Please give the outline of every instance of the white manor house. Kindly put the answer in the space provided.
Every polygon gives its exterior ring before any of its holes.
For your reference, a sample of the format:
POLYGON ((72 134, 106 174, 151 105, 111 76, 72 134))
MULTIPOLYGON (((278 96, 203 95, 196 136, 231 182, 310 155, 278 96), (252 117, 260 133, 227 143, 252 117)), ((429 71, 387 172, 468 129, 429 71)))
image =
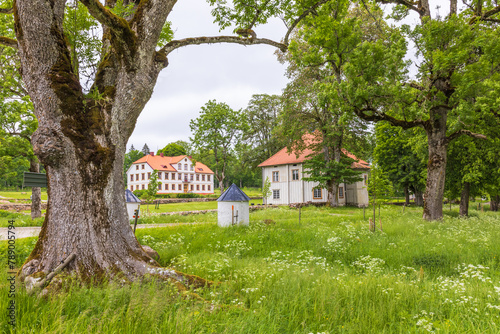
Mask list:
MULTIPOLYGON (((258 166, 262 168, 262 174, 263 186, 267 177, 271 182, 271 195, 266 199, 268 204, 283 205, 298 203, 316 202, 318 203, 327 202, 327 189, 317 187, 318 183, 303 180, 304 172, 303 163, 312 152, 312 149, 305 149, 302 153, 297 156, 295 152, 288 153, 286 148, 284 148, 258 166)), ((352 184, 341 183, 338 188, 338 199, 339 205, 353 205, 361 207, 368 206, 369 202, 367 186, 368 173, 370 168, 367 162, 358 159, 353 155, 347 151, 343 150, 345 154, 357 161, 352 163, 351 168, 361 170, 363 180, 352 184)))
POLYGON ((154 170, 158 170, 158 194, 183 193, 210 194, 214 194, 213 175, 213 171, 202 163, 198 162, 194 163, 189 156, 184 155, 172 157, 161 155, 155 155, 153 151, 150 154, 143 157, 133 163, 127 171, 127 186, 131 191, 147 189, 150 178, 154 170))

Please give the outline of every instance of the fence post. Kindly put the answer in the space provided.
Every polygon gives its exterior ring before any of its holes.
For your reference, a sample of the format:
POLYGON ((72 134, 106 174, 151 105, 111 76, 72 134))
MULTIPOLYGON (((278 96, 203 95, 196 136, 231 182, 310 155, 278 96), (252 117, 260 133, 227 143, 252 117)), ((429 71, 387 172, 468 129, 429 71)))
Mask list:
POLYGON ((135 209, 137 210, 134 210, 135 214, 134 232, 135 235, 135 233, 138 220, 139 213, 139 209, 135 209))

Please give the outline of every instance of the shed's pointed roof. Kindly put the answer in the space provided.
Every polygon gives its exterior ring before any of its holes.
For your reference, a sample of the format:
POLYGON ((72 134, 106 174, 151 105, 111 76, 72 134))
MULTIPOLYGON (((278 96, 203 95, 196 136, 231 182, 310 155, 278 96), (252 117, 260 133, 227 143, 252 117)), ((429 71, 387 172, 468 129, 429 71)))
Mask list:
POLYGON ((237 186, 233 183, 217 200, 218 201, 224 201, 228 202, 237 201, 250 201, 250 198, 237 186))
POLYGON ((141 201, 138 197, 133 194, 131 190, 127 189, 126 190, 125 194, 126 196, 126 202, 129 203, 141 203, 141 201))

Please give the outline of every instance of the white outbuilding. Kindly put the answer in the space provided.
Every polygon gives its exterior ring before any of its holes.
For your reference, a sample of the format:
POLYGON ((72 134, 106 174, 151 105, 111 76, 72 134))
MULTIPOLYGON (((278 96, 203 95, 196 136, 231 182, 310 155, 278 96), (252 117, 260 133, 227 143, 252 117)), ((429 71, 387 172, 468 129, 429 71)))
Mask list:
POLYGON ((218 226, 225 227, 235 225, 249 225, 249 204, 250 198, 240 189, 233 183, 217 200, 218 202, 218 226))
POLYGON ((126 203, 129 220, 135 219, 135 211, 136 209, 139 214, 139 209, 141 201, 138 197, 133 194, 129 189, 126 189, 125 193, 126 199, 126 203))

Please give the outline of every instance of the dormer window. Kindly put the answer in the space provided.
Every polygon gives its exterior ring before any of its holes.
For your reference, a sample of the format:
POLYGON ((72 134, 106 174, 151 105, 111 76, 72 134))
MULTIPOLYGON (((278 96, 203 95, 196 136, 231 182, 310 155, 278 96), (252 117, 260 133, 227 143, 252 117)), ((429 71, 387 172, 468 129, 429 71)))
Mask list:
POLYGON ((181 170, 182 168, 182 164, 180 163, 178 163, 178 168, 176 169, 181 170))

